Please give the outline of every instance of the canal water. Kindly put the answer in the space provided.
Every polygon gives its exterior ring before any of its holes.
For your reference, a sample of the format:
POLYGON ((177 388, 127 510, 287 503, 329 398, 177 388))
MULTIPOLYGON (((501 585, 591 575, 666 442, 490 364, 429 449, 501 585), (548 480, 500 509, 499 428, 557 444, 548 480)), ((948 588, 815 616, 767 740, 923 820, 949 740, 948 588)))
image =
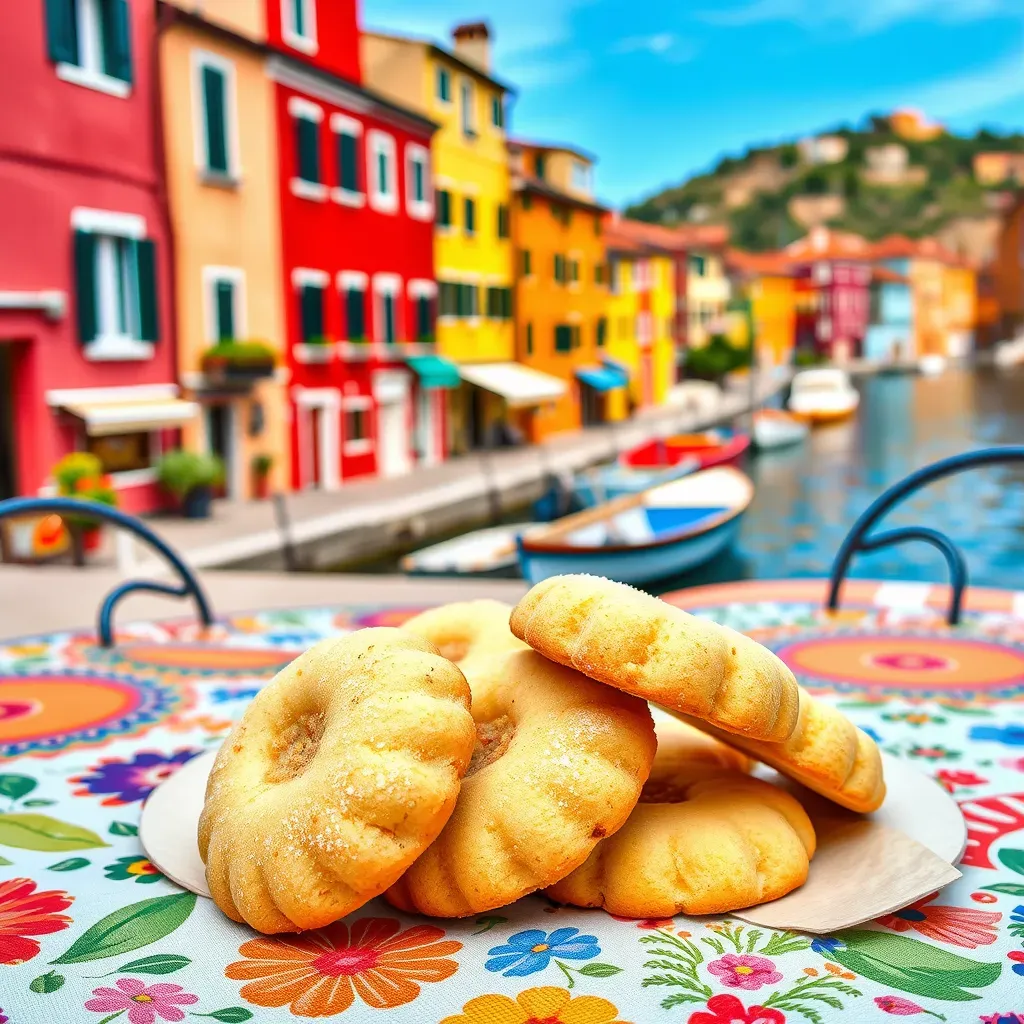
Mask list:
MULTIPOLYGON (((990 445, 1024 443, 1024 368, 1007 372, 991 369, 951 370, 934 379, 915 375, 875 375, 854 380, 862 396, 858 416, 845 423, 815 429, 804 443, 785 450, 750 455, 744 467, 756 484, 756 496, 745 516, 734 549, 693 572, 654 583, 645 589, 657 594, 684 587, 747 578, 827 577, 837 549, 855 520, 880 493, 916 469, 947 456, 990 445)), ((883 527, 921 525, 944 531, 964 552, 973 585, 1024 589, 1024 464, 970 471, 931 485, 908 499, 884 520, 883 527)), ((944 558, 930 546, 916 542, 853 559, 851 577, 943 582, 948 578, 944 558)), ((361 571, 398 572, 396 556, 359 567, 361 571)), ((505 521, 525 521, 525 513, 509 512, 505 521)))

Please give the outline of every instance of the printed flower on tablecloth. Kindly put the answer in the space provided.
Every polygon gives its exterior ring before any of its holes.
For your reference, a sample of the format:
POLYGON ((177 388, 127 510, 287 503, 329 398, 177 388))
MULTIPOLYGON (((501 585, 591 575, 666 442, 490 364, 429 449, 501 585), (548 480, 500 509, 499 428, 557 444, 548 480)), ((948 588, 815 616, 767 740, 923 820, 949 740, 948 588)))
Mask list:
POLYGON ((353 1004, 356 995, 371 1008, 393 1008, 410 1002, 420 994, 420 983, 442 981, 452 976, 458 968, 457 962, 447 958, 462 948, 460 941, 443 941, 444 929, 423 924, 402 931, 397 919, 363 918, 350 925, 340 921, 321 930, 288 937, 263 937, 245 942, 238 951, 246 959, 229 964, 225 969, 225 977, 248 982, 239 990, 243 999, 255 1005, 274 1008, 289 1004, 292 1014, 305 1017, 339 1015, 353 1004))
POLYGON ((73 791, 76 796, 111 794, 100 803, 104 806, 117 806, 144 800, 155 788, 188 761, 202 752, 198 749, 181 749, 168 756, 152 751, 137 752, 131 760, 115 758, 104 758, 86 774, 71 778, 70 782, 82 784, 84 788, 73 791))
POLYGON ((596 936, 579 934, 579 928, 568 927, 555 930, 550 935, 536 928, 513 934, 504 945, 492 947, 488 952, 489 958, 485 964, 487 971, 503 973, 505 977, 525 976, 546 968, 553 957, 574 960, 586 960, 598 956, 601 951, 596 936))
POLYGON ((776 968, 771 960, 761 956, 728 954, 707 964, 707 970, 718 977, 725 986, 747 990, 755 990, 763 986, 781 981, 783 976, 776 968))
POLYGON ((0 1008, 0 1024, 8 1024, 9 1019, 3 1012, 2 1008, 0 1008))
POLYGON ((730 994, 719 994, 707 1000, 707 1009, 712 1012, 699 1011, 692 1013, 686 1024, 785 1024, 785 1015, 778 1010, 755 1005, 746 1010, 738 998, 730 994))
POLYGON ((0 964, 17 964, 28 960, 40 953, 40 942, 28 937, 49 934, 66 929, 73 919, 59 912, 71 906, 73 898, 67 892, 54 890, 37 892, 35 882, 24 877, 0 882, 0 964))
POLYGON ((154 1024, 158 1015, 165 1021, 178 1022, 184 1020, 186 1015, 180 1006, 198 1003, 198 996, 184 991, 180 984, 160 983, 148 986, 143 981, 133 978, 121 978, 116 981, 116 988, 100 987, 93 990, 94 998, 85 1002, 84 1007, 93 1012, 108 1014, 117 1014, 126 1011, 129 1024, 154 1024))
POLYGON ((903 1016, 915 1015, 928 1012, 924 1008, 913 1002, 904 998, 891 995, 883 995, 874 998, 874 1002, 880 1009, 889 1014, 903 1016))
POLYGON ((115 863, 108 865, 104 868, 104 873, 109 880, 126 880, 133 879, 139 883, 153 883, 164 877, 148 858, 138 855, 119 858, 115 863))
POLYGON ((997 937, 996 925, 1002 917, 1001 913, 940 905, 928 906, 939 894, 932 894, 892 914, 878 918, 877 923, 898 932, 913 930, 929 938, 965 948, 972 949, 995 942, 997 937))
POLYGON ((1024 725, 1011 724, 1006 726, 984 725, 974 725, 969 728, 969 739, 978 742, 986 741, 1000 743, 1004 745, 1017 747, 1024 746, 1024 725))
POLYGON ((1008 959, 1014 962, 1011 968, 1014 974, 1024 976, 1024 952, 1016 950, 1007 953, 1008 959))
POLYGON ((674 918, 646 919, 638 919, 611 914, 610 916, 615 920, 622 922, 635 924, 637 928, 648 930, 656 930, 671 927, 674 922, 674 918))
POLYGON ((997 1013, 989 1015, 982 1015, 979 1019, 982 1024, 1024 1024, 1024 1016, 1015 1012, 1009 1012, 1007 1013, 997 1013))
POLYGON ((942 745, 928 746, 930 747, 920 746, 911 747, 907 752, 909 756, 929 760, 957 760, 962 754, 958 751, 951 750, 942 745))
POLYGON ((916 727, 931 723, 942 724, 948 720, 943 717, 934 716, 924 712, 916 711, 906 711, 904 712, 895 712, 885 713, 881 716, 885 721, 896 722, 903 722, 916 727))
POLYGON ((953 793, 957 787, 967 787, 986 784, 989 780, 972 772, 946 769, 941 769, 934 774, 936 779, 947 792, 953 793))
POLYGON ((443 1018, 439 1024, 626 1024, 618 1019, 618 1010, 611 1002, 600 997, 585 995, 572 998, 568 990, 555 987, 536 987, 520 992, 513 999, 506 995, 490 994, 477 997, 468 1001, 460 1014, 443 1018))

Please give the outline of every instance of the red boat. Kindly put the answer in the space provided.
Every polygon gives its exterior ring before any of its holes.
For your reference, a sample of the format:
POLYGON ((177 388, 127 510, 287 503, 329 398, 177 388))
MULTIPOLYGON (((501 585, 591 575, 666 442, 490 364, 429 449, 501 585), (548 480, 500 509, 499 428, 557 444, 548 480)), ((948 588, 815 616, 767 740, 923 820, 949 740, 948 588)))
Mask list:
POLYGON ((672 466, 689 457, 699 460, 699 470, 721 465, 737 465, 751 444, 749 436, 741 433, 727 434, 713 430, 699 433, 677 435, 656 439, 633 448, 621 455, 620 459, 625 464, 634 468, 672 466))

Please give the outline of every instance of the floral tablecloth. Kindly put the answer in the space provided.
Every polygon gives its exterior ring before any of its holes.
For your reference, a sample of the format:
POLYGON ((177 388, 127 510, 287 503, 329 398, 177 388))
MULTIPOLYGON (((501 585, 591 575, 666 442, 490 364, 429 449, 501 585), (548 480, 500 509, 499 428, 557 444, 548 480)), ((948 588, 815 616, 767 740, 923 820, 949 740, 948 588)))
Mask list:
POLYGON ((300 936, 262 937, 223 918, 212 903, 176 888, 147 862, 137 836, 140 807, 153 788, 191 758, 215 745, 257 689, 297 652, 325 635, 366 625, 398 624, 420 608, 314 608, 231 616, 205 635, 187 623, 122 627, 114 651, 99 650, 90 633, 59 633, 0 644, 0 1024, 157 1024, 161 1021, 271 1022, 313 1017, 423 1024, 657 1024, 765 1024, 882 1021, 897 1017, 1011 1024, 1024 1023, 1024 618, 1017 594, 975 592, 964 625, 952 631, 941 625, 942 592, 926 588, 858 583, 848 586, 842 614, 822 616, 820 581, 720 585, 668 595, 670 601, 744 630, 780 652, 810 689, 834 701, 889 752, 917 764, 959 800, 971 829, 962 880, 904 910, 848 932, 820 938, 760 929, 726 919, 620 920, 599 912, 557 907, 539 896, 473 919, 436 921, 402 915, 378 899, 329 929, 300 936))

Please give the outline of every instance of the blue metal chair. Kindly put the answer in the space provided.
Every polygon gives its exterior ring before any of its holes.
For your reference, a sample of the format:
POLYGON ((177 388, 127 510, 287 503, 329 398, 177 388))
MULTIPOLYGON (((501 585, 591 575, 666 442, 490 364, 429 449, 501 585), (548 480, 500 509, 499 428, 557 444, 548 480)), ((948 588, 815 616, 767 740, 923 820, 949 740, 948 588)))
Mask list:
POLYGON ((102 521, 130 531, 158 552, 180 577, 181 583, 177 585, 148 580, 127 581, 116 586, 105 598, 99 611, 97 631, 101 645, 108 648, 113 646, 112 618, 117 605, 127 594, 146 591, 184 598, 191 597, 195 604, 198 615, 204 626, 210 626, 214 620, 208 600, 196 576, 176 552, 153 531, 137 518, 97 502, 64 497, 47 498, 18 498, 0 501, 0 519, 18 515, 41 513, 54 513, 65 516, 72 515, 102 521))
POLYGON ((968 582, 968 570, 962 553, 945 534, 928 527, 903 527, 867 536, 869 530, 893 508, 912 493, 937 480, 972 468, 1008 462, 1024 462, 1024 446, 1004 446, 978 450, 944 459, 918 470, 891 487, 875 500, 859 518, 842 543, 833 564, 826 605, 832 612, 838 608, 840 590, 853 556, 858 552, 870 552, 911 540, 923 541, 937 548, 945 557, 949 570, 952 596, 947 618, 948 625, 957 625, 961 617, 963 594, 968 582))

